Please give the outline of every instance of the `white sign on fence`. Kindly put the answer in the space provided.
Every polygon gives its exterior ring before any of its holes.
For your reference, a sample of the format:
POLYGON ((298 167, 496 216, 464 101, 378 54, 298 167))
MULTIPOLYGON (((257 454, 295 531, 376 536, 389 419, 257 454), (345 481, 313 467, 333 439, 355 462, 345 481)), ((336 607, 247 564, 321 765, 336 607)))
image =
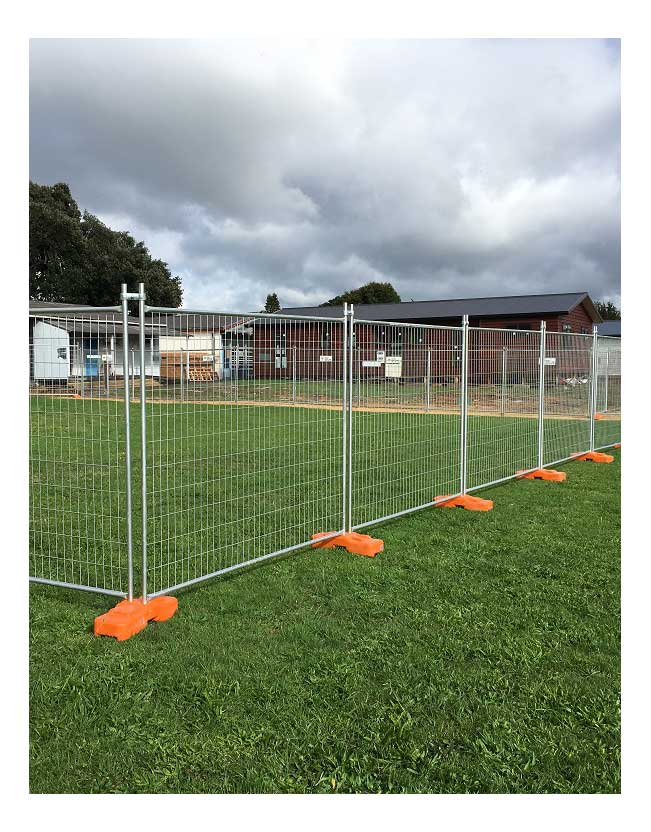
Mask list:
POLYGON ((382 364, 385 360, 385 352, 383 351, 377 351, 376 354, 376 360, 382 364))
POLYGON ((400 378, 402 375, 402 356, 386 356, 385 361, 385 377, 390 378, 400 378))
POLYGON ((544 361, 544 365, 547 366, 555 366, 556 364, 556 357, 545 357, 544 361))
POLYGON ((362 367, 380 367, 382 364, 382 362, 378 360, 363 360, 362 363, 362 367))
POLYGON ((319 359, 321 363, 328 363, 333 361, 331 360, 333 360, 331 355, 320 355, 320 359, 319 359))

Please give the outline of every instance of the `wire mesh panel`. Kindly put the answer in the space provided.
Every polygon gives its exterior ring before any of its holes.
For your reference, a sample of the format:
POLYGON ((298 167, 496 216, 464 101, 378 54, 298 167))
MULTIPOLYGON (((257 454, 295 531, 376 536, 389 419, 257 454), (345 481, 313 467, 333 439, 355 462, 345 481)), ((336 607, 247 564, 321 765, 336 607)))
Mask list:
POLYGON ((30 578, 37 581, 62 584, 119 595, 126 594, 128 585, 127 570, 125 499, 126 482, 125 461, 125 387, 119 360, 122 348, 122 327, 119 313, 112 311, 94 311, 65 314, 50 310, 29 316, 30 488, 30 578))
POLYGON ((147 379, 146 433, 148 509, 147 572, 149 595, 155 595, 309 543, 313 534, 343 530, 343 396, 345 325, 342 319, 309 320, 278 315, 205 314, 148 309, 147 320, 151 329, 158 332, 159 371, 147 379))
POLYGON ((621 339, 604 336, 597 336, 597 354, 596 358, 597 376, 596 405, 596 418, 594 428, 594 440, 595 448, 603 448, 621 441, 621 339))
POLYGON ((546 338, 546 357, 544 407, 544 464, 551 464, 568 458, 573 454, 590 450, 590 407, 593 336, 568 333, 548 332, 546 338))
POLYGON ((467 487, 471 489, 513 476, 520 471, 532 470, 537 466, 540 345, 540 331, 468 327, 468 368, 467 487))
POLYGON ((381 519, 429 505, 439 495, 459 493, 460 484, 459 451, 460 429, 460 365, 461 329, 385 323, 356 320, 353 329, 352 359, 351 482, 352 525, 356 528, 381 519))

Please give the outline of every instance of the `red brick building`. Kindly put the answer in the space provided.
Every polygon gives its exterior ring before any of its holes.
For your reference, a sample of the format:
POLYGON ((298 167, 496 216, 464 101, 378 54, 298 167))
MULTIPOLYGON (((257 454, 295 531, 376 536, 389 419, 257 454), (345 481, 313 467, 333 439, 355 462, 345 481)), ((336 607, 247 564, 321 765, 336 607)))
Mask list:
MULTIPOLYGON (((545 320, 551 349, 564 354, 555 371, 586 372, 589 366, 588 343, 583 351, 581 339, 562 339, 557 333, 589 335, 601 318, 587 292, 460 299, 355 306, 355 357, 365 378, 385 377, 387 355, 398 361, 402 379, 429 377, 433 380, 457 378, 460 355, 460 337, 456 330, 417 328, 410 324, 425 324, 438 327, 459 327, 464 315, 468 315, 470 326, 505 331, 489 334, 471 333, 469 352, 470 373, 473 380, 491 382, 501 371, 504 347, 508 349, 512 372, 524 378, 537 372, 538 360, 537 340, 525 334, 540 329, 541 321, 545 320)), ((278 379, 292 377, 325 379, 341 377, 343 325, 339 322, 303 321, 269 317, 255 322, 252 343, 254 377, 278 379)), ((303 307, 282 310, 288 314, 309 318, 330 317, 341 319, 343 307, 303 307)))

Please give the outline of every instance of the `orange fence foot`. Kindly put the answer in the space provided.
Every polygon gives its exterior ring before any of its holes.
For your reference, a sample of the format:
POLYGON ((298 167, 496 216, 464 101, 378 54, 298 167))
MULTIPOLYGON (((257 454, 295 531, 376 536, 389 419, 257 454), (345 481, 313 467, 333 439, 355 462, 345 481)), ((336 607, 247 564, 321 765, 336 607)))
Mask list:
POLYGON ((435 497, 435 501, 444 500, 444 502, 439 503, 437 507, 446 508, 460 507, 468 510, 477 511, 488 511, 493 509, 493 501, 484 499, 466 494, 455 497, 448 498, 447 495, 439 496, 435 497))
POLYGON ((562 482, 566 480, 566 473, 550 469, 537 469, 527 473, 519 473, 515 476, 519 479, 536 479, 548 481, 562 482))
POLYGON ((164 621, 172 617, 178 608, 178 601, 176 597, 170 596, 159 596, 143 603, 142 599, 123 600, 106 613, 95 618, 94 625, 94 632, 96 636, 103 635, 113 637, 120 641, 124 641, 144 629, 149 621, 164 621))
POLYGON ((341 547, 345 548, 348 552, 369 557, 373 557, 384 549, 384 544, 382 540, 373 538, 371 536, 354 532, 344 533, 322 541, 319 539, 333 532, 313 534, 311 538, 315 541, 311 546, 315 548, 328 548, 341 547))
POLYGON ((578 461, 592 461, 596 463, 610 463, 614 461, 614 456, 605 453, 592 451, 592 452, 572 454, 572 458, 578 461))
POLYGON ((611 447, 616 448, 621 448, 621 443, 616 443, 611 447))
POLYGON ((595 413, 594 416, 594 420, 601 420, 605 418, 604 414, 599 413, 595 413))

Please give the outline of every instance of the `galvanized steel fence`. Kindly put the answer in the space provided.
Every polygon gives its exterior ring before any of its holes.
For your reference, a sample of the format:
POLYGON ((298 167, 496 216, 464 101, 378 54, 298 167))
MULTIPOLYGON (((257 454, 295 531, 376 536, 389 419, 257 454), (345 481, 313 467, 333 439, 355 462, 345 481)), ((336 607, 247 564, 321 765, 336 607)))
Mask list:
POLYGON ((489 328, 432 326, 356 319, 351 305, 342 316, 304 317, 285 314, 192 311, 147 307, 142 285, 138 294, 123 289, 121 306, 100 308, 44 307, 30 309, 30 580, 133 598, 136 591, 146 600, 311 544, 316 533, 332 538, 564 461, 584 452, 606 448, 620 442, 621 398, 621 340, 573 333, 489 328))

